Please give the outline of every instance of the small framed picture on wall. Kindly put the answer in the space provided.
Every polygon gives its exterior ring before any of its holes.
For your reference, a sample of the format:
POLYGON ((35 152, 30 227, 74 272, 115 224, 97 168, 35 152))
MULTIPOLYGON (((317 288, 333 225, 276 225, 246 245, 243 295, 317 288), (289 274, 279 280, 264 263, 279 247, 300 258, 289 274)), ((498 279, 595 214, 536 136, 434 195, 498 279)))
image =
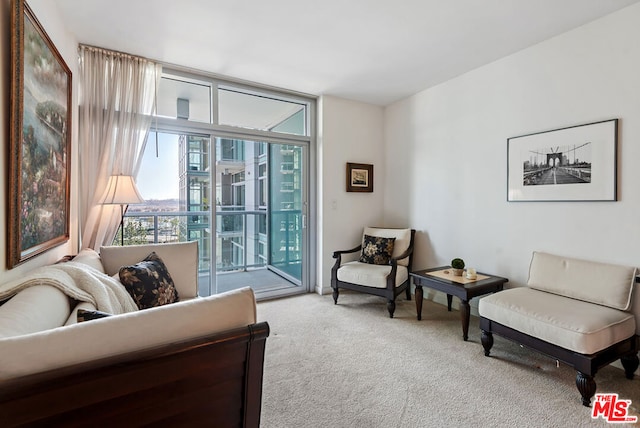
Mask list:
POLYGON ((347 163, 346 174, 347 183, 346 186, 347 192, 373 192, 373 164, 347 163))

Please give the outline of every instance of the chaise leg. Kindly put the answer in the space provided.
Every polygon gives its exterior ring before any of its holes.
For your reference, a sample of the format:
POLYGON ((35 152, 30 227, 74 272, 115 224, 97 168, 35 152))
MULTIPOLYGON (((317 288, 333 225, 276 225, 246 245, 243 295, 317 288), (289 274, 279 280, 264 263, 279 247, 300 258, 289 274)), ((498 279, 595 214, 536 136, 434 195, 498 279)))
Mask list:
POLYGON ((627 379, 633 379, 634 373, 640 364, 640 360, 637 353, 636 354, 628 355, 621 358, 621 362, 623 366, 625 371, 625 375, 627 379))
POLYGON ((490 350, 492 347, 494 342, 492 333, 484 330, 481 330, 481 342, 485 352, 485 356, 489 356, 490 354, 490 350))
POLYGON ((394 318, 393 317, 395 311, 396 305, 394 300, 389 299, 387 305, 388 310, 390 315, 390 318, 394 318))
POLYGON ((339 295, 339 291, 337 287, 335 287, 334 286, 332 295, 333 295, 334 304, 337 304, 338 299, 339 295))
POLYGON ((588 375, 578 371, 576 377, 576 385, 582 397, 582 402, 583 406, 590 407, 591 399, 595 395, 596 389, 596 383, 593 376, 588 375))
POLYGON ((410 285, 408 285, 406 290, 405 291, 407 300, 410 301, 411 299, 411 289, 410 285))

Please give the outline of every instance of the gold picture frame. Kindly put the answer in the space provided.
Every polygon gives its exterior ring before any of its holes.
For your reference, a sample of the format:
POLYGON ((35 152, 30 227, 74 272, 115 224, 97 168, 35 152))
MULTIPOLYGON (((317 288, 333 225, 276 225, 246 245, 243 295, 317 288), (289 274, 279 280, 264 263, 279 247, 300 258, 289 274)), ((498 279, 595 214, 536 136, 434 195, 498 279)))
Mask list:
POLYGON ((11 74, 10 117, 8 217, 7 262, 9 269, 69 240, 71 127, 72 73, 31 9, 24 0, 12 0, 11 9, 11 55, 12 65, 11 74))
POLYGON ((346 168, 346 188, 347 192, 373 192, 373 164, 350 163, 349 161, 346 168))

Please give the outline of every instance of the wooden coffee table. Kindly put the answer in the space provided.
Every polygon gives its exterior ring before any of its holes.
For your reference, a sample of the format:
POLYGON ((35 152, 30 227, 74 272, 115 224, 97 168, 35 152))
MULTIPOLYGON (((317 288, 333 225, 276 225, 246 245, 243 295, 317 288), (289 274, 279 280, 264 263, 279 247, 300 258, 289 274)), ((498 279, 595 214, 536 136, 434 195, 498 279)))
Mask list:
POLYGON ((427 287, 433 289, 443 292, 447 294, 447 303, 448 311, 451 311, 452 297, 455 296, 459 298, 461 302, 461 319, 463 334, 463 340, 467 342, 468 336, 470 313, 469 301, 475 297, 494 292, 501 291, 508 280, 509 279, 477 272, 477 280, 469 280, 464 276, 454 276, 451 268, 447 266, 415 271, 410 274, 414 281, 417 319, 421 320, 422 313, 423 293, 423 287, 427 287))

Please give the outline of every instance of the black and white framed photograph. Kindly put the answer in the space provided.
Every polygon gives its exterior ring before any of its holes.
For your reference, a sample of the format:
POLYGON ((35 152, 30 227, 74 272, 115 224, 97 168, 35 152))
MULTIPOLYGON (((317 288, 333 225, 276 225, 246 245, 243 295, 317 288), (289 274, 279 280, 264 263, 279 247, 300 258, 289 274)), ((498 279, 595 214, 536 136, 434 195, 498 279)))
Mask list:
POLYGON ((585 124, 509 138, 507 144, 508 201, 617 201, 617 137, 618 119, 604 121, 585 124))

